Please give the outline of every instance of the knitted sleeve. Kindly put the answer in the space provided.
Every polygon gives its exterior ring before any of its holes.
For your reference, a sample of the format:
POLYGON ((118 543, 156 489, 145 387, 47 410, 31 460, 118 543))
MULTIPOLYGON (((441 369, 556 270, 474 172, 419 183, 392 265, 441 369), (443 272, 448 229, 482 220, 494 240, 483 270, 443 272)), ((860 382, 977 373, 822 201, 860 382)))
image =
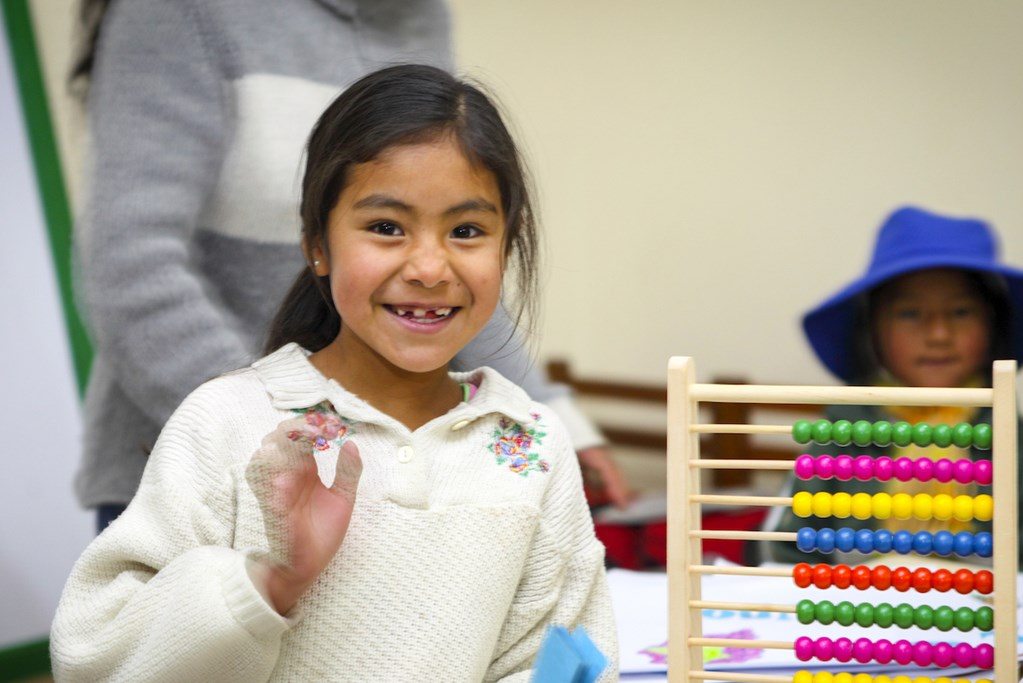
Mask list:
POLYGON ((139 490, 127 511, 91 543, 74 567, 60 601, 51 632, 51 657, 58 681, 195 681, 248 683, 267 680, 276 664, 282 636, 291 624, 268 605, 250 577, 247 553, 232 548, 234 498, 233 471, 228 456, 233 431, 221 425, 204 429, 230 395, 209 389, 209 384, 193 393, 172 417, 156 445, 139 490))
POLYGON ((85 207, 75 227, 77 287, 93 338, 101 345, 118 383, 157 424, 163 424, 189 391, 224 371, 244 365, 251 353, 191 265, 192 238, 208 194, 215 185, 226 132, 222 68, 212 46, 209 23, 195 16, 201 6, 182 0, 136 0, 111 4, 98 45, 88 110, 92 140, 85 207))
POLYGON ((548 626, 560 625, 570 629, 583 626, 595 644, 610 660, 599 681, 618 681, 618 653, 617 634, 604 567, 604 548, 594 535, 592 519, 583 494, 581 476, 577 460, 560 423, 556 419, 549 422, 547 435, 553 451, 550 486, 544 499, 541 524, 535 538, 516 594, 499 637, 493 662, 486 675, 485 681, 528 681, 531 667, 548 626))

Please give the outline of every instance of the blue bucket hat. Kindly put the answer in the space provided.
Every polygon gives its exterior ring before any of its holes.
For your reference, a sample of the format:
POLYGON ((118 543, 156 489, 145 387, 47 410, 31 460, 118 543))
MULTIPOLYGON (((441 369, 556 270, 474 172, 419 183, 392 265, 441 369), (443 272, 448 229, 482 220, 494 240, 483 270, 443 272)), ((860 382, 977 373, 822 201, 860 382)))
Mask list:
POLYGON ((857 303, 860 295, 897 276, 924 269, 945 267, 960 268, 999 276, 1005 281, 1012 314, 1009 347, 1016 361, 1023 361, 1023 271, 998 262, 998 245, 996 235, 987 223, 979 219, 944 217, 913 207, 904 207, 894 211, 880 228, 870 264, 864 274, 805 315, 802 322, 804 331, 816 355, 830 371, 846 382, 853 381, 853 343, 855 331, 857 303))

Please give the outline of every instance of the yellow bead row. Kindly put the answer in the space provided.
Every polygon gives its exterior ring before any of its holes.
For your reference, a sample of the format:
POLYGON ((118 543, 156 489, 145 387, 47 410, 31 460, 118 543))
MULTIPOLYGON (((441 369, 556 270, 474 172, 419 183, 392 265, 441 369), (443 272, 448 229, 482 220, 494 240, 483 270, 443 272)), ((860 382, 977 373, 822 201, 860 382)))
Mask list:
POLYGON ((857 519, 914 519, 923 520, 936 519, 943 522, 952 519, 965 522, 973 520, 990 521, 993 516, 993 498, 985 493, 977 496, 939 494, 934 496, 922 493, 914 495, 903 493, 890 494, 882 492, 873 495, 861 492, 856 494, 800 491, 792 497, 792 511, 798 517, 803 518, 811 516, 845 518, 852 516, 857 519))
POLYGON ((837 673, 823 672, 812 673, 805 670, 800 670, 793 675, 793 683, 992 683, 991 679, 978 679, 974 681, 967 679, 953 679, 946 677, 933 678, 925 677, 912 677, 903 675, 891 676, 884 675, 872 676, 865 673, 853 674, 846 672, 837 673))

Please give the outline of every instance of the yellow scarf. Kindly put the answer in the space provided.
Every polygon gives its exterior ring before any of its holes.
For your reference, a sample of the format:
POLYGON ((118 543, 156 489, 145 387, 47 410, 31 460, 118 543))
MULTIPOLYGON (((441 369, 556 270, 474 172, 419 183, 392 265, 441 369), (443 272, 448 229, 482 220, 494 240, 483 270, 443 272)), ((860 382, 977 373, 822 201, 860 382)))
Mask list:
MULTIPOLYGON (((913 424, 924 422, 933 426, 941 423, 953 426, 962 422, 972 423, 979 411, 975 408, 952 406, 888 406, 885 410, 896 419, 913 424)), ((888 482, 885 489, 890 494, 902 492, 911 495, 923 493, 933 496, 944 494, 954 496, 963 494, 973 496, 977 495, 977 484, 962 485, 954 481, 944 483, 932 480, 925 482, 914 480, 903 482, 893 479, 888 482)), ((892 445, 892 458, 906 457, 916 459, 925 457, 935 460, 946 458, 953 461, 971 457, 970 449, 953 446, 943 448, 933 445, 920 447, 912 443, 903 447, 892 445)), ((960 531, 973 529, 972 522, 961 522, 954 519, 943 521, 934 519, 928 520, 899 520, 891 519, 881 521, 882 527, 891 530, 905 529, 912 532, 923 531, 935 532, 943 529, 956 533, 960 531)), ((982 386, 982 380, 978 377, 964 384, 969 388, 982 386)), ((879 385, 896 386, 889 381, 880 381, 879 385)))

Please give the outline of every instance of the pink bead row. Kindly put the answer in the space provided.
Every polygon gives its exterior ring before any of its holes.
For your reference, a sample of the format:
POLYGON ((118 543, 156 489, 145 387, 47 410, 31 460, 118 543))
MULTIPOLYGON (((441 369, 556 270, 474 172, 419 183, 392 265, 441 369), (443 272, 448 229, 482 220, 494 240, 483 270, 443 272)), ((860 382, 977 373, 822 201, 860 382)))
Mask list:
POLYGON ((801 480, 834 478, 841 481, 856 479, 863 481, 874 479, 887 481, 893 478, 903 482, 914 480, 925 482, 933 479, 942 483, 953 481, 963 484, 976 483, 982 485, 990 485, 993 478, 992 463, 988 460, 971 461, 968 457, 954 461, 946 458, 934 460, 925 457, 914 459, 906 457, 892 458, 885 456, 875 458, 865 455, 854 457, 850 455, 823 455, 815 456, 804 454, 795 459, 794 474, 801 480))
POLYGON ((863 664, 873 661, 884 664, 894 661, 901 665, 915 664, 921 667, 948 667, 954 664, 958 667, 988 669, 994 667, 994 648, 988 644, 973 646, 967 643, 952 644, 943 642, 932 644, 926 641, 911 642, 907 640, 889 641, 883 638, 875 642, 862 637, 854 641, 843 637, 832 640, 826 637, 814 639, 805 636, 796 639, 794 646, 796 657, 801 661, 817 660, 847 662, 854 660, 863 664))

